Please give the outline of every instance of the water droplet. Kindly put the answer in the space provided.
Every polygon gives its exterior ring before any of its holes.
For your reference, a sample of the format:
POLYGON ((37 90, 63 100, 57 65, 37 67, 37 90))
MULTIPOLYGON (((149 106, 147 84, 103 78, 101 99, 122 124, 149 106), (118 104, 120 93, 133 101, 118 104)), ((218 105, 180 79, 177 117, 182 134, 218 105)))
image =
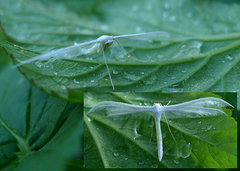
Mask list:
POLYGON ((132 10, 134 11, 138 11, 139 7, 137 5, 133 5, 132 10))
POLYGON ((171 16, 170 19, 170 21, 175 21, 176 20, 176 16, 171 16))
POLYGON ((135 29, 136 32, 141 32, 142 30, 143 29, 139 26, 138 25, 135 29))
POLYGON ((134 127, 133 131, 135 138, 134 136, 134 140, 139 137, 143 135, 138 134, 137 129, 137 128, 140 124, 141 123, 136 121, 134 127))
POLYGON ((113 74, 118 74, 118 70, 113 70, 113 74))
POLYGON ((164 92, 181 92, 181 90, 177 88, 165 88, 161 91, 164 92))
POLYGON ((100 26, 102 30, 109 30, 109 27, 106 25, 102 25, 100 26))
POLYGON ((76 79, 73 80, 74 83, 79 84, 80 82, 76 79))
POLYGON ((185 73, 186 71, 187 70, 182 70, 182 73, 185 73))
POLYGON ((41 68, 43 64, 41 62, 37 61, 36 60, 35 65, 39 68, 41 68))
POLYGON ((62 84, 61 89, 65 90, 66 88, 67 87, 63 85, 62 84))
POLYGON ((142 76, 144 73, 145 72, 141 72, 142 76))
POLYGON ((91 80, 91 82, 94 82, 94 80, 91 80))
POLYGON ((140 161, 139 163, 140 165, 144 164, 144 161, 140 161))
POLYGON ((61 82, 63 84, 68 82, 68 78, 63 78, 61 82))
POLYGON ((234 58, 229 55, 226 55, 225 58, 229 60, 232 60, 234 58))
POLYGON ((177 77, 171 77, 172 81, 173 80, 177 77))
POLYGON ((157 79, 156 75, 152 75, 146 78, 147 79, 142 80, 144 84, 149 85, 155 84, 157 80, 157 79))
POLYGON ((164 6, 167 10, 170 6, 169 3, 165 3, 164 6))
POLYGON ((175 158, 174 163, 178 164, 179 162, 180 161, 176 159, 175 158))
POLYGON ((87 119, 90 123, 92 120, 92 118, 88 117, 87 116, 87 119))
POLYGON ((207 131, 211 129, 212 127, 212 125, 208 125, 205 131, 207 131))
POLYGON ((196 40, 188 40, 184 42, 183 42, 177 50, 174 55, 173 58, 183 58, 195 56, 200 54, 201 52, 201 47, 203 43, 203 42, 196 40))
POLYGON ((185 159, 186 158, 190 156, 192 152, 192 147, 190 143, 188 143, 188 144, 182 147, 180 152, 180 156, 185 159))
POLYGON ((158 166, 158 164, 155 164, 150 167, 154 168, 157 168, 158 166))
POLYGON ((58 76, 54 76, 56 77, 53 77, 53 80, 57 83, 59 83, 63 78, 58 76))
POLYGON ((117 157, 119 156, 119 153, 114 153, 114 156, 117 157))
POLYGON ((163 12, 163 18, 167 18, 168 16, 168 12, 164 11, 166 12, 163 12))
POLYGON ((141 77, 134 74, 129 73, 125 72, 124 73, 123 77, 128 80, 135 81, 141 79, 141 77))
POLYGON ((53 72, 54 75, 58 75, 58 73, 57 72, 53 72))

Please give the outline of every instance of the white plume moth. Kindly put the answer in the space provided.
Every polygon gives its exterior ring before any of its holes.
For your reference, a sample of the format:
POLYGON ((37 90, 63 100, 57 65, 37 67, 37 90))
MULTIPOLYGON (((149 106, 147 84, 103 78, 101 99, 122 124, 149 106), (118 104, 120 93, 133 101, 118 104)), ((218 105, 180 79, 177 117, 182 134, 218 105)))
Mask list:
MULTIPOLYGON (((110 101, 103 101, 97 104, 91 108, 88 112, 88 114, 96 111, 97 110, 105 109, 107 111, 107 115, 110 116, 115 116, 131 114, 139 112, 148 112, 154 117, 155 121, 157 139, 158 151, 158 157, 159 161, 161 161, 163 156, 163 148, 161 128, 160 125, 161 115, 164 114, 167 122, 167 118, 178 118, 179 112, 185 117, 196 117, 196 114, 198 117, 211 116, 215 116, 221 114, 228 116, 221 108, 225 106, 229 106, 233 107, 232 105, 223 100, 219 98, 211 97, 204 97, 206 98, 202 98, 182 103, 173 105, 169 105, 163 106, 159 103, 157 103, 152 106, 143 106, 133 105, 125 103, 110 101)), ((170 132, 172 135, 171 131, 170 132)))
POLYGON ((114 86, 108 66, 104 52, 107 48, 111 46, 114 41, 115 40, 118 44, 118 45, 124 49, 119 43, 117 40, 120 39, 129 39, 145 41, 152 42, 150 38, 157 37, 169 37, 169 34, 165 32, 147 32, 149 33, 130 34, 126 35, 114 36, 110 36, 104 35, 95 40, 79 44, 76 43, 72 46, 67 47, 55 50, 53 50, 44 54, 39 55, 33 58, 23 61, 18 60, 19 63, 15 66, 18 67, 32 62, 39 61, 45 61, 52 62, 56 60, 65 59, 72 59, 78 57, 76 56, 85 55, 91 55, 97 53, 103 53, 103 55, 105 63, 108 73, 111 84, 114 91, 114 86))

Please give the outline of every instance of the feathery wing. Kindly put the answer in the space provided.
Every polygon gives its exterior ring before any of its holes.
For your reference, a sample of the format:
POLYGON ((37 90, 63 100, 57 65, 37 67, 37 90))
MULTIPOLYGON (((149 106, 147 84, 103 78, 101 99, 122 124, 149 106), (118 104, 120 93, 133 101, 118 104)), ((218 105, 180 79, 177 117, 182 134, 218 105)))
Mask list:
POLYGON ((99 40, 96 39, 91 41, 67 47, 58 49, 57 50, 53 50, 49 52, 42 54, 27 60, 23 61, 17 60, 20 62, 14 67, 18 67, 22 65, 37 61, 39 61, 50 60, 47 62, 52 62, 56 60, 62 59, 66 59, 76 57, 83 54, 82 48, 84 48, 88 46, 92 45, 95 43, 99 43, 99 40))
POLYGON ((130 114, 140 112, 147 112, 152 110, 152 106, 141 106, 133 105, 125 103, 110 101, 102 101, 91 108, 88 112, 89 113, 97 111, 95 110, 100 110, 105 109, 107 112, 108 116, 114 116, 130 114))
POLYGON ((169 37, 169 34, 166 32, 147 32, 149 33, 145 33, 131 34, 118 36, 114 36, 114 39, 127 39, 140 40, 145 41, 152 42, 151 38, 156 37, 169 37))
POLYGON ((174 105, 165 106, 164 105, 163 110, 165 113, 167 118, 177 118, 186 117, 193 118, 205 116, 215 116, 220 114, 221 113, 227 115, 222 109, 222 107, 226 106, 230 106, 233 107, 232 105, 223 100, 219 98, 209 97, 205 97, 207 98, 202 98, 186 102, 174 105))

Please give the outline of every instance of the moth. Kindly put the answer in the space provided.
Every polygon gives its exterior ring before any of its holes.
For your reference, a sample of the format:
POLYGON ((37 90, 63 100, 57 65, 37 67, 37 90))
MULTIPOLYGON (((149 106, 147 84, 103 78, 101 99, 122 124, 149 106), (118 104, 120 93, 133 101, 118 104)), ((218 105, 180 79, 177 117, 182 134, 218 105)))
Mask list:
POLYGON ((160 125, 161 115, 164 114, 165 118, 168 117, 173 118, 177 118, 179 114, 179 112, 185 117, 196 117, 196 114, 198 117, 211 116, 215 116, 221 114, 228 116, 221 108, 225 106, 229 106, 233 107, 232 105, 225 101, 219 98, 211 97, 204 97, 206 98, 202 98, 182 103, 179 104, 162 106, 162 104, 161 103, 157 103, 152 106, 141 106, 128 104, 126 103, 110 101, 103 101, 97 104, 90 109, 87 114, 94 112, 98 110, 104 109, 107 111, 107 115, 111 117, 136 113, 141 112, 148 112, 154 117, 155 121, 157 139, 158 151, 158 157, 159 161, 161 161, 163 156, 163 148, 161 128, 160 125))
POLYGON ((125 49, 120 44, 117 39, 129 39, 145 41, 152 42, 151 38, 156 37, 169 37, 169 34, 165 32, 148 32, 146 33, 131 34, 116 36, 110 36, 104 35, 99 37, 98 39, 86 42, 79 44, 76 43, 72 46, 67 47, 54 50, 51 51, 37 56, 33 58, 23 61, 18 60, 19 64, 15 65, 17 67, 33 62, 37 61, 41 61, 54 62, 55 60, 66 59, 73 59, 77 57, 77 56, 86 55, 91 55, 97 53, 103 53, 103 56, 107 70, 109 77, 113 89, 114 91, 114 86, 109 69, 107 63, 104 51, 113 44, 115 40, 119 46, 129 55, 125 49))

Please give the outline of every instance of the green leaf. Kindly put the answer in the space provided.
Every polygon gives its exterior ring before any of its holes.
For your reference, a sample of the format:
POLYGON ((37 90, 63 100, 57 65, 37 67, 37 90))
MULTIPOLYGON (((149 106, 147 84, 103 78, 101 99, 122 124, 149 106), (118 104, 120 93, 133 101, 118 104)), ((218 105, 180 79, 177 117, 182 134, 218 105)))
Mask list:
POLYGON ((0 80, 1 84, 0 89, 0 158, 0 169, 13 170, 63 170, 64 164, 69 157, 81 150, 80 148, 81 144, 79 136, 83 134, 83 128, 82 107, 78 104, 69 103, 60 99, 52 97, 44 93, 30 84, 23 75, 18 72, 17 69, 12 69, 8 65, 0 75, 0 80))
MULTIPOLYGON (((2 69, 6 66, 9 61, 10 63, 10 60, 7 56, 4 50, 5 49, 0 48, 0 71, 2 71, 2 69)), ((3 37, 1 35, 3 35, 3 32, 0 30, 0 37, 3 37)))
MULTIPOLYGON (((165 31, 171 34, 170 39, 156 39, 152 44, 139 41, 120 41, 121 45, 130 53, 131 57, 127 57, 124 51, 116 45, 112 45, 106 52, 106 56, 110 71, 117 91, 132 91, 147 92, 151 91, 174 92, 194 92, 205 91, 224 92, 240 90, 239 74, 240 66, 240 40, 240 31, 238 14, 240 6, 239 1, 210 1, 170 0, 160 1, 156 0, 122 1, 113 0, 97 1, 25 1, 9 0, 0 2, 1 25, 7 35, 13 39, 11 43, 1 39, 0 43, 14 58, 14 63, 17 63, 16 59, 25 60, 46 52, 63 47, 96 39, 102 35, 117 35, 156 31, 165 31)), ((82 101, 81 91, 112 91, 112 89, 102 54, 96 54, 92 56, 81 56, 74 59, 56 61, 52 63, 32 63, 20 67, 21 72, 38 87, 50 94, 56 95, 69 101, 82 101)), ((240 106, 240 100, 237 105, 240 106)))
MULTIPOLYGON (((107 117, 106 110, 100 110, 93 113, 86 114, 90 108, 99 102, 104 101, 115 101, 139 105, 150 106, 154 103, 161 103, 165 106, 171 100, 171 105, 203 97, 220 97, 212 93, 187 93, 183 94, 173 93, 111 93, 106 94, 100 93, 85 93, 84 101, 85 109, 84 122, 85 120, 84 141, 84 166, 90 168, 180 168, 237 168, 237 122, 231 117, 232 113, 229 109, 223 108, 229 117, 222 114, 215 116, 200 117, 196 113, 196 119, 194 115, 190 118, 168 118, 168 123, 176 142, 176 144, 168 128, 166 121, 162 116, 161 124, 163 143, 163 158, 161 162, 158 161, 157 150, 157 142, 154 122, 152 117, 146 113, 122 115, 123 116, 107 117)), ((236 99, 236 93, 230 93, 232 99, 236 99)))

